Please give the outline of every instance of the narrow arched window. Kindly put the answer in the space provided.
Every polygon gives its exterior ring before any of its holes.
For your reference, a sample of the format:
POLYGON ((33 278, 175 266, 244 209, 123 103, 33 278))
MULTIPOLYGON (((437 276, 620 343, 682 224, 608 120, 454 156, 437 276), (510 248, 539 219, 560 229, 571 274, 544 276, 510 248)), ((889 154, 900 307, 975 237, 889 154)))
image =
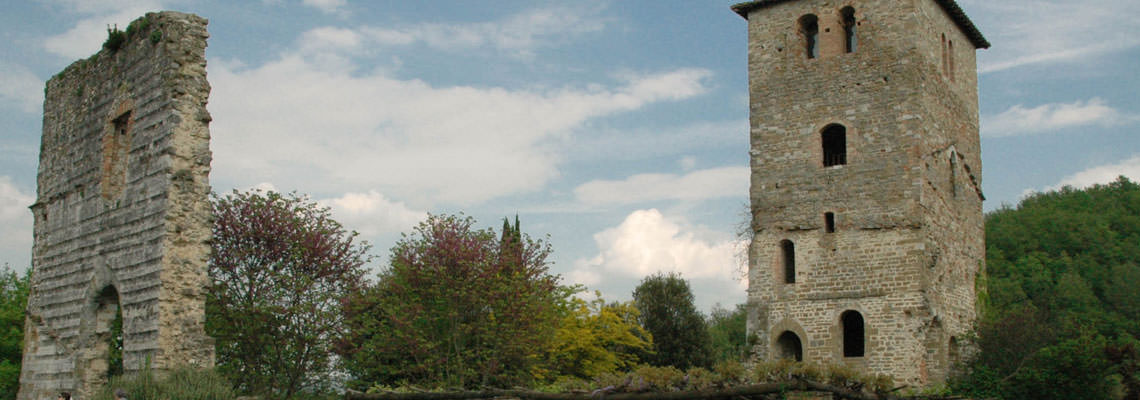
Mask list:
POLYGON ((864 320, 860 313, 852 310, 848 310, 841 314, 841 321, 843 332, 843 353, 844 357, 863 357, 865 353, 865 337, 864 320))
POLYGON ((813 14, 808 14, 801 17, 799 21, 800 29, 805 41, 805 47, 807 58, 812 59, 819 57, 819 32, 818 17, 813 14))
POLYGON ((796 361, 803 361, 802 343, 799 337, 794 333, 790 331, 785 331, 777 338, 777 346, 779 354, 779 358, 784 359, 792 359, 796 361))
POLYGON ((834 124, 828 126, 822 131, 823 165, 827 167, 839 165, 844 165, 847 163, 846 154, 846 129, 843 125, 834 124))
POLYGON ((824 214, 825 226, 825 233, 835 233, 835 214, 832 212, 827 212, 824 214))
POLYGON ((953 41, 949 40, 947 41, 948 63, 948 69, 949 77, 952 82, 955 80, 955 70, 953 41))
POLYGON ((785 283, 791 284, 796 282, 795 254, 794 243, 789 240, 784 240, 780 242, 782 265, 783 266, 784 278, 785 283))
POLYGON ((857 43, 856 38, 856 28, 855 11, 853 7, 848 6, 841 9, 840 13, 841 15, 845 37, 845 49, 846 53, 851 53, 855 52, 857 43))
POLYGON ((941 64, 942 72, 943 76, 948 76, 948 70, 949 72, 948 64, 948 60, 947 41, 944 32, 941 36, 941 64))

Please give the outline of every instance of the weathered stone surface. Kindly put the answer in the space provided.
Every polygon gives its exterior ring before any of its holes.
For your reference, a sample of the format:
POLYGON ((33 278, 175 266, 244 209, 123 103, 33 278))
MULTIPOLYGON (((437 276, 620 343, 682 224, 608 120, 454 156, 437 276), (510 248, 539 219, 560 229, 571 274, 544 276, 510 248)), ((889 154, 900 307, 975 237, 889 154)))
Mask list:
POLYGON ((801 340, 804 361, 846 363, 872 372, 890 374, 900 383, 924 386, 944 381, 955 358, 963 351, 959 343, 975 322, 975 280, 985 271, 975 49, 968 37, 935 0, 800 0, 764 2, 748 9, 751 112, 751 200, 755 238, 750 247, 748 331, 759 339, 754 352, 762 359, 781 356, 780 334, 791 331, 801 340), (856 310, 864 320, 865 353, 860 357, 845 357, 841 314, 856 310), (822 131, 834 123, 846 128, 846 164, 824 167, 822 131), (799 20, 810 13, 818 17, 819 57, 809 58, 799 20), (848 53, 841 8, 854 7, 856 47, 848 53), (781 241, 794 242, 795 283, 787 283, 781 241), (825 212, 834 214, 834 232, 826 232, 825 212))
POLYGON ((59 391, 70 391, 85 400, 106 377, 110 323, 120 305, 123 318, 123 368, 128 371, 148 366, 160 370, 183 364, 213 365, 213 342, 203 331, 206 272, 211 227, 208 178, 210 162, 207 100, 210 88, 205 75, 206 20, 194 15, 172 12, 150 13, 132 23, 127 39, 118 50, 103 50, 88 59, 77 61, 47 82, 37 197, 32 209, 34 216, 33 278, 29 303, 19 399, 54 398, 59 391))

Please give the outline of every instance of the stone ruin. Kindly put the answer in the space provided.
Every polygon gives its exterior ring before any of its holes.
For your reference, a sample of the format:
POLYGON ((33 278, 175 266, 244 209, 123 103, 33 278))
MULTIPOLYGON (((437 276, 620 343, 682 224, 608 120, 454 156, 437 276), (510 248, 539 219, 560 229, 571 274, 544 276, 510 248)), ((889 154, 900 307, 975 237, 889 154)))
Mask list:
POLYGON ((206 104, 210 89, 206 76, 206 19, 190 14, 165 12, 151 13, 131 23, 125 31, 111 37, 103 50, 87 59, 78 61, 47 81, 36 202, 31 208, 34 215, 33 271, 25 328, 25 342, 18 400, 54 399, 60 391, 72 392, 78 399, 88 399, 107 381, 112 351, 112 324, 121 315, 121 366, 126 372, 149 368, 161 371, 180 365, 213 366, 214 360, 213 340, 204 333, 205 299, 211 223, 208 176, 211 158, 206 104))

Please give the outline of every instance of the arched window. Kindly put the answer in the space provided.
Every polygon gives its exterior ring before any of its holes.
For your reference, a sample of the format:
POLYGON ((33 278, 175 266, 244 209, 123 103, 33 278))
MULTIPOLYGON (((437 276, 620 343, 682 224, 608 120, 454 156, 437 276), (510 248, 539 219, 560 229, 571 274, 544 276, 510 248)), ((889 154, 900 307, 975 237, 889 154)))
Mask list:
POLYGON ((949 77, 952 82, 955 80, 955 70, 953 40, 947 40, 948 66, 948 71, 949 77))
POLYGON ((782 359, 792 359, 796 361, 803 361, 802 343, 799 337, 794 333, 790 331, 785 331, 777 338, 778 357, 782 359))
POLYGON ((795 254, 794 243, 789 240, 784 240, 780 242, 781 254, 781 258, 783 267, 785 283, 796 283, 795 254))
POLYGON ((95 333, 100 343, 96 345, 97 354, 106 360, 105 379, 123 374, 123 321, 119 294, 115 287, 107 286, 98 293, 96 300, 95 324, 95 333))
POLYGON ((848 310, 841 314, 841 322, 843 330, 843 357, 863 357, 865 353, 865 339, 864 320, 860 313, 852 310, 848 310))
POLYGON ((827 167, 846 164, 846 129, 843 125, 833 124, 826 127, 822 132, 823 161, 823 165, 827 167))
POLYGON ((807 58, 812 59, 819 57, 819 34, 818 17, 813 14, 808 14, 803 16, 799 20, 800 30, 802 35, 804 36, 807 58))
POLYGON ((944 76, 948 76, 948 64, 947 41, 944 32, 941 36, 941 72, 944 76))
POLYGON ((856 38, 856 28, 855 11, 853 7, 848 6, 841 9, 840 13, 841 15, 845 37, 845 49, 846 53, 851 53, 855 52, 857 43, 856 38))

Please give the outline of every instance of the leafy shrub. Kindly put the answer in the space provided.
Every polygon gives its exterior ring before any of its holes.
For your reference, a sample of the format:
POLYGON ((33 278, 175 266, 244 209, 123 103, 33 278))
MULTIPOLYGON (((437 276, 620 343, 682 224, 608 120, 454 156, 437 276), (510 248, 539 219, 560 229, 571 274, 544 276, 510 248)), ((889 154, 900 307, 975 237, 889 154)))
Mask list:
POLYGON ((92 400, 113 400, 115 389, 123 389, 131 400, 231 400, 237 398, 229 382, 220 375, 211 369, 198 369, 186 367, 173 370, 163 377, 156 376, 154 372, 148 369, 138 372, 112 378, 109 383, 98 392, 92 400))

